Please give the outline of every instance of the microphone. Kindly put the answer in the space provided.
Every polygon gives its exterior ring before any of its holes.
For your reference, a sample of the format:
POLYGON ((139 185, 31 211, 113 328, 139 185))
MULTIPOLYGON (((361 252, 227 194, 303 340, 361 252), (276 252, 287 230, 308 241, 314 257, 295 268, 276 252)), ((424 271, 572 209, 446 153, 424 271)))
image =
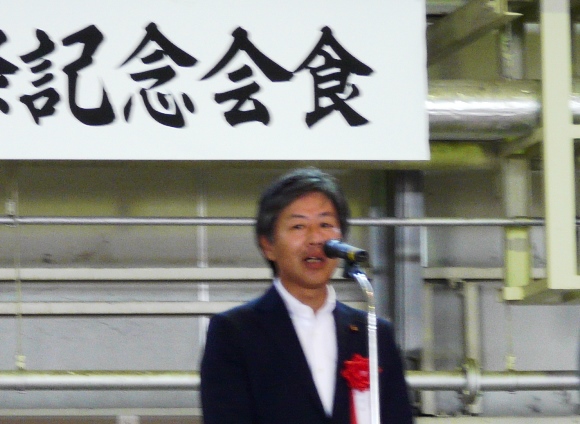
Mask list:
POLYGON ((329 258, 339 258, 344 259, 351 262, 363 262, 367 261, 369 256, 366 251, 356 247, 344 243, 337 239, 329 240, 325 243, 323 248, 325 255, 329 258))

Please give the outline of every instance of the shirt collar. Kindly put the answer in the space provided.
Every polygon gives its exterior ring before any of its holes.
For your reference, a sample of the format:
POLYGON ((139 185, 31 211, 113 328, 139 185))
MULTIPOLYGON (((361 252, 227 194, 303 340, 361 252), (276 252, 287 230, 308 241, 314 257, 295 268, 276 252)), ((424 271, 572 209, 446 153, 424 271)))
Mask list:
MULTIPOLYGON (((293 315, 305 317, 310 317, 314 315, 314 312, 311 307, 301 302, 287 291, 279 279, 280 278, 274 278, 274 285, 285 304, 290 314, 293 315)), ((332 313, 336 305, 336 293, 334 289, 331 285, 327 285, 327 296, 325 302, 316 314, 318 315, 332 313)))

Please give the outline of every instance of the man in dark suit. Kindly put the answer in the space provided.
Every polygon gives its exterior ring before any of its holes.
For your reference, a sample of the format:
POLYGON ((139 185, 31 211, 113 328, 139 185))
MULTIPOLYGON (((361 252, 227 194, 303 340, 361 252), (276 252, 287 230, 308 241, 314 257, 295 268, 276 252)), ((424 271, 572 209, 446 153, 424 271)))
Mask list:
MULTIPOLYGON (((338 260, 326 257, 322 249, 325 241, 345 237, 348 229, 349 207, 341 191, 332 176, 313 168, 297 170, 283 176, 266 189, 260 200, 256 227, 257 241, 274 274, 274 283, 263 296, 246 304, 212 317, 208 330, 205 350, 201 366, 201 398, 205 424, 355 424, 352 414, 358 415, 360 424, 363 411, 353 403, 353 392, 343 374, 344 366, 358 354, 368 359, 367 314, 337 301, 334 289, 328 283, 338 264, 338 260)), ((378 329, 380 415, 383 424, 410 424, 413 420, 401 359, 393 338, 391 324, 379 318, 378 329)))

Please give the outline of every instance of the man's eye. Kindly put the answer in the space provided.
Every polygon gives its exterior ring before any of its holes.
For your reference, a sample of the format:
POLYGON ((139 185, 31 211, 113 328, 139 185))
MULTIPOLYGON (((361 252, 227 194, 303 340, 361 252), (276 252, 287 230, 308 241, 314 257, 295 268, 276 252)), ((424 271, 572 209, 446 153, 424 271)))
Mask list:
POLYGON ((322 223, 322 227, 325 228, 334 228, 334 225, 330 223, 322 223))
POLYGON ((293 226, 292 225, 292 229, 300 229, 304 228, 304 225, 302 224, 297 224, 293 226))

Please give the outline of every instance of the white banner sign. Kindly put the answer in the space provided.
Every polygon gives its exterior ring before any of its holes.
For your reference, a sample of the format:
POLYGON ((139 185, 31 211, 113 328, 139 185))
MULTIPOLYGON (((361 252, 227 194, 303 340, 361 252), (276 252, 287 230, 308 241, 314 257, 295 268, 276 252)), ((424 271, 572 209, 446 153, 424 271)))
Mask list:
POLYGON ((268 0, 101 0, 93 2, 74 0, 2 0, 0 4, 0 159, 145 160, 429 160, 428 121, 425 105, 427 90, 424 0, 295 0, 287 2, 268 0))

